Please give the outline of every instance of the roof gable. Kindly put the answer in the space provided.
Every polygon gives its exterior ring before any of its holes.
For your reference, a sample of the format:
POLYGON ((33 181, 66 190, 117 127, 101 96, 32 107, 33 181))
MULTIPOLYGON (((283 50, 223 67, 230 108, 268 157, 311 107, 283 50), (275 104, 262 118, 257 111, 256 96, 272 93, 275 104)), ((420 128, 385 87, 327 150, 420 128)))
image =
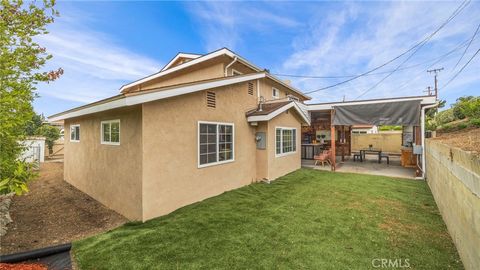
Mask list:
POLYGON ((203 55, 198 54, 186 53, 178 53, 175 57, 168 62, 160 71, 160 72, 168 69, 172 67, 177 66, 181 64, 185 63, 191 60, 201 57, 203 55))

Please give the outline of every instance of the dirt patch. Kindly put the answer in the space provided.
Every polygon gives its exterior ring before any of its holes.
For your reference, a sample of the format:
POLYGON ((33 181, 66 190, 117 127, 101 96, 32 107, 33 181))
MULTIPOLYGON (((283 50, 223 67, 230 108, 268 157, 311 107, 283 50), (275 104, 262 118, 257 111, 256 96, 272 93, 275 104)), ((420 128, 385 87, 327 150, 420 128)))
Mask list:
POLYGON ((432 140, 436 140, 451 146, 460 148, 467 151, 474 151, 478 155, 480 155, 480 128, 469 128, 471 129, 466 129, 453 132, 445 133, 439 133, 437 138, 432 138, 432 140))
POLYGON ((15 196, 10 207, 10 214, 13 222, 9 224, 7 233, 1 240, 0 246, 1 254, 6 254, 66 243, 100 233, 115 228, 126 222, 126 218, 107 208, 63 180, 63 163, 42 163, 40 170, 40 176, 30 184, 30 192, 23 196, 15 196))
POLYGON ((49 269, 45 266, 40 264, 29 264, 25 263, 17 264, 10 264, 0 263, 0 270, 47 270, 49 269))

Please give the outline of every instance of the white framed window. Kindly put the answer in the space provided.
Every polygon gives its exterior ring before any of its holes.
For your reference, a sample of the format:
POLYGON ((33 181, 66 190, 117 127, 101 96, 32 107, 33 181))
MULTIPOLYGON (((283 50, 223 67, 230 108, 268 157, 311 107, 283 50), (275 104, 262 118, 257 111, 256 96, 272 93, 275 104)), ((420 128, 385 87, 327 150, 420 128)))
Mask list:
POLYGON ((278 99, 280 98, 280 94, 278 89, 273 87, 272 88, 272 96, 274 99, 278 99))
POLYGON ((70 125, 70 141, 73 142, 79 142, 80 140, 80 125, 78 124, 74 124, 76 125, 70 125))
POLYGON ((237 70, 233 69, 232 70, 232 76, 242 75, 243 73, 237 70))
POLYGON ((117 119, 115 120, 101 121, 101 144, 118 145, 120 145, 120 121, 121 120, 117 119))
POLYGON ((198 168, 231 162, 234 161, 234 123, 209 122, 199 121, 198 124, 198 168))
POLYGON ((296 128, 282 127, 276 127, 276 133, 275 137, 276 147, 276 157, 282 156, 295 153, 296 151, 296 128))

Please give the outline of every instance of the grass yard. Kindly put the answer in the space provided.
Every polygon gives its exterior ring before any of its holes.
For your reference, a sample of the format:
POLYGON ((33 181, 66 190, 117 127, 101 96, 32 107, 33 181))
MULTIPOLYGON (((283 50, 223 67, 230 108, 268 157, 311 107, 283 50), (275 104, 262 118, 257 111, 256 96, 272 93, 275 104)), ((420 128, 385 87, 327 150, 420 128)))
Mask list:
POLYGON ((373 259, 395 259, 405 267, 407 262, 411 269, 463 269, 459 256, 443 222, 427 184, 422 181, 405 180, 379 176, 337 173, 306 169, 301 169, 269 184, 259 183, 235 190, 180 209, 166 216, 143 223, 129 223, 112 231, 74 243, 74 255, 80 269, 238 269, 371 269, 373 259))

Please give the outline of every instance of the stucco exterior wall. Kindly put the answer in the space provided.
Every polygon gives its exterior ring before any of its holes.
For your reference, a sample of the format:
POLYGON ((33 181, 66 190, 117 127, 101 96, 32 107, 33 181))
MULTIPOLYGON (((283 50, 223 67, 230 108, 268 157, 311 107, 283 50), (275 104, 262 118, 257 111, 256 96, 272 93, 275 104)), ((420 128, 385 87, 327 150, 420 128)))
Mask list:
POLYGON ((268 122, 268 134, 267 138, 268 148, 268 179, 273 180, 286 174, 301 168, 301 151, 300 147, 301 143, 301 122, 299 117, 293 109, 290 110, 279 115, 268 122), (296 128, 296 151, 283 156, 276 156, 275 134, 277 126, 278 127, 296 128))
POLYGON ((352 151, 358 151, 363 148, 368 148, 371 143, 374 148, 378 148, 382 149, 382 151, 386 152, 397 153, 401 153, 402 144, 402 133, 376 133, 374 134, 352 134, 351 139, 352 147, 352 151))
POLYGON ((255 156, 256 152, 255 135, 255 127, 250 126, 246 120, 245 113, 256 106, 256 95, 249 95, 247 91, 247 82, 226 87, 218 88, 213 90, 216 94, 216 108, 207 108, 206 103, 206 95, 204 91, 144 104, 143 109, 143 195, 144 199, 143 210, 143 219, 145 220, 169 213, 178 208, 256 181, 256 171, 255 156), (198 168, 198 121, 225 122, 234 124, 234 162, 198 168))
POLYGON ((117 110, 76 118, 65 120, 64 163, 64 180, 105 205, 132 220, 142 220, 142 184, 141 180, 142 170, 142 114, 140 105, 132 108, 117 110), (113 120, 120 119, 120 145, 109 145, 101 144, 100 129, 100 122, 104 120, 113 120), (70 142, 70 124, 80 124, 80 142, 70 142))
POLYGON ((258 122, 258 126, 257 127, 256 132, 261 132, 265 133, 266 141, 266 148, 264 149, 256 149, 256 165, 257 177, 256 175, 257 180, 269 179, 268 170, 269 155, 270 149, 268 144, 271 139, 268 130, 268 122, 258 122))
POLYGON ((197 65, 190 68, 185 69, 157 79, 147 82, 143 84, 141 89, 144 90, 153 89, 161 87, 186 83, 217 78, 224 77, 224 62, 214 61, 216 62, 208 62, 197 65))
POLYGON ((480 160, 477 156, 457 148, 451 147, 434 140, 426 140, 426 172, 427 181, 450 234, 452 237, 466 270, 480 269, 480 160))

